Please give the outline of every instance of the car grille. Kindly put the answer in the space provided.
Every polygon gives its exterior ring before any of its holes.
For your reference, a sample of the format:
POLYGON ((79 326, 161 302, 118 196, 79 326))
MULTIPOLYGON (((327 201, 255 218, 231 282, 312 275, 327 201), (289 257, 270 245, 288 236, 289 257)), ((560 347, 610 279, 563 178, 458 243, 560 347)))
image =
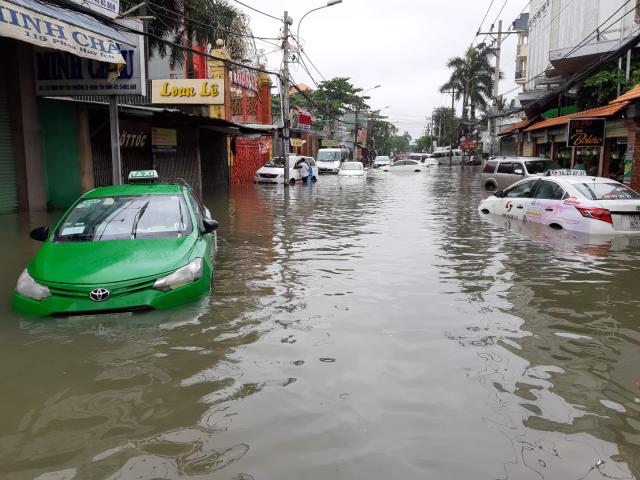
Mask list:
POLYGON ((267 173, 261 173, 258 175, 262 178, 267 178, 272 179, 277 178, 277 174, 267 173))
POLYGON ((155 279, 135 282, 120 282, 116 285, 109 284, 93 285, 58 284, 49 284, 47 285, 52 295, 66 297, 85 298, 89 298, 89 294, 93 289, 101 287, 107 288, 110 292, 110 298, 135 292, 146 289, 151 288, 155 282, 155 279))

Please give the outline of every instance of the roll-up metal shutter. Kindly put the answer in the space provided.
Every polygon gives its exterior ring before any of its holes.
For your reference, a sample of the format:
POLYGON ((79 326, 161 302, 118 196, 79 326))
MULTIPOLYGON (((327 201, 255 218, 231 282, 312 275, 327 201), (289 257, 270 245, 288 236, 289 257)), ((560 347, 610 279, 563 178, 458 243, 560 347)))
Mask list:
POLYGON ((16 212, 18 207, 15 170, 15 159, 12 147, 10 121, 8 102, 8 88, 6 76, 6 68, 0 69, 0 214, 16 212))

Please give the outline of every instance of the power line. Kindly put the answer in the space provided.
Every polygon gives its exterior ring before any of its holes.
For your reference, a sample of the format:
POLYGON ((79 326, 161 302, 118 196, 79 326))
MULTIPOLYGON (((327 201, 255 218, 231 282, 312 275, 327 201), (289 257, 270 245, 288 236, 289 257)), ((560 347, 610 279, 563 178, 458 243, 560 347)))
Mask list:
POLYGON ((491 0, 491 1, 488 8, 487 9, 477 30, 477 32, 473 39, 471 43, 472 44, 475 39, 479 34, 486 19, 490 11, 495 0, 491 0))
POLYGON ((292 37, 297 44, 298 45, 298 49, 300 53, 305 56, 310 63, 323 80, 327 81, 326 80, 325 76, 321 73, 307 54, 299 40, 299 39, 294 36, 292 36, 292 37))
POLYGON ((163 43, 170 46, 194 53, 201 56, 239 67, 254 71, 261 72, 278 77, 278 78, 282 75, 278 72, 271 71, 260 67, 256 67, 235 61, 222 58, 176 43, 149 32, 140 31, 133 28, 116 23, 111 20, 104 19, 103 21, 110 24, 113 27, 125 32, 153 38, 159 42, 163 43))
POLYGON ((282 23, 282 19, 262 11, 256 8, 246 4, 239 0, 231 0, 243 6, 248 9, 261 14, 265 16, 276 20, 282 23))

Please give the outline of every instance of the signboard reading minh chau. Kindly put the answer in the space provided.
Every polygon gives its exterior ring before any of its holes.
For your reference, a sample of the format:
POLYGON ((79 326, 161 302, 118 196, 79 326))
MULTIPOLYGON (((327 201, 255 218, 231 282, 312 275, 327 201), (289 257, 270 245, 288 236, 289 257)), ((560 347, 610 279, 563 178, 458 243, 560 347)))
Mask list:
POLYGON ((567 143, 567 147, 600 147, 604 146, 605 132, 606 123, 604 118, 574 118, 569 120, 568 128, 567 143))
POLYGON ((178 80, 169 79, 165 80, 152 80, 152 103, 157 104, 182 104, 217 105, 224 104, 224 79, 192 79, 178 80))
POLYGON ((104 62, 122 64, 126 63, 120 52, 120 48, 113 39, 49 16, 6 1, 0 0, 0 35, 16 39, 42 47, 65 51, 83 57, 104 62))

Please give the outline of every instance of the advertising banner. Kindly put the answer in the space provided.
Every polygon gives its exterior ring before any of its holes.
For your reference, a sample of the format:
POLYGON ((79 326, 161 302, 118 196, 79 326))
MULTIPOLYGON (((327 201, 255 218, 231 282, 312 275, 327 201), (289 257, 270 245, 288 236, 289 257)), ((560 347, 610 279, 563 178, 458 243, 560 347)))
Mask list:
POLYGON ((119 13, 119 0, 69 0, 74 3, 111 18, 115 18, 119 13))
POLYGON ((185 79, 181 80, 171 79, 165 80, 152 80, 152 103, 157 104, 198 104, 203 105, 207 104, 212 105, 218 104, 219 105, 224 104, 224 79, 185 79))
MULTIPOLYGON (((66 22, 60 18, 55 18, 39 11, 30 9, 4 0, 0 0, 0 36, 8 37, 33 44, 42 47, 69 52, 75 55, 103 62, 125 64, 116 40, 120 36, 116 31, 105 25, 104 32, 113 30, 115 34, 111 37, 91 31, 74 24, 66 22)), ((57 10, 63 15, 79 21, 75 23, 83 23, 87 15, 72 12, 53 6, 48 9, 53 16, 57 10)), ((97 22, 92 17, 85 22, 87 27, 91 26, 88 22, 97 22)))
POLYGON ((574 118, 569 120, 568 128, 567 143, 567 147, 600 147, 604 146, 606 120, 603 118, 574 118))
MULTIPOLYGON (((141 35, 122 33, 135 47, 124 44, 119 45, 126 64, 114 81, 109 78, 110 74, 115 75, 112 64, 97 61, 92 59, 79 57, 68 53, 42 48, 35 48, 34 59, 36 94, 40 96, 115 95, 146 95, 146 75, 144 71, 144 39, 141 35)), ((118 22, 137 30, 142 30, 142 22, 136 19, 118 20, 118 22)))

